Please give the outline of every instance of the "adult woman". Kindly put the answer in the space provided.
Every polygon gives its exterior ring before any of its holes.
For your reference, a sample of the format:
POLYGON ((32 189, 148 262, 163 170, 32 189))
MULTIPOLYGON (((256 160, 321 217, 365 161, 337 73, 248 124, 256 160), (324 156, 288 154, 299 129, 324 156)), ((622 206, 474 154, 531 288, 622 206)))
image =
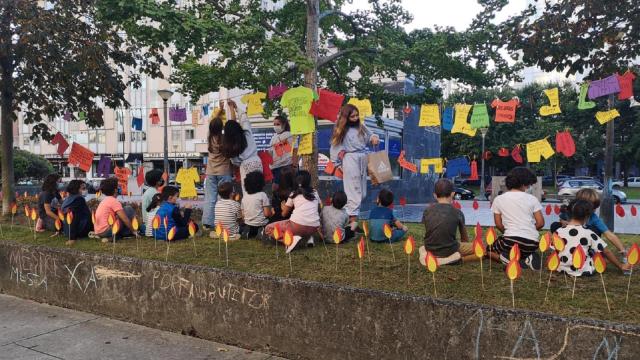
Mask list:
POLYGON ((358 109, 354 105, 348 104, 341 109, 338 120, 334 128, 331 140, 330 157, 332 162, 338 166, 342 167, 343 175, 343 182, 344 190, 348 197, 348 201, 345 207, 349 216, 351 230, 355 230, 357 226, 357 218, 359 214, 362 200, 366 197, 367 183, 367 159, 366 146, 369 141, 372 145, 376 145, 380 142, 378 136, 372 133, 360 120, 358 109))
POLYGON ((221 101, 218 111, 214 113, 209 124, 208 145, 208 161, 206 169, 205 198, 202 219, 204 229, 214 228, 215 224, 215 206, 218 196, 217 189, 219 184, 231 181, 231 172, 229 159, 223 155, 221 150, 222 142, 222 133, 224 125, 222 120, 224 105, 221 101))
POLYGON ((275 193, 279 187, 281 174, 282 169, 292 166, 292 154, 290 150, 292 149, 292 137, 290 131, 290 126, 288 120, 281 116, 276 116, 273 122, 273 126, 276 133, 271 139, 269 149, 273 162, 270 166, 273 176, 273 182, 272 189, 275 193))
POLYGON ((58 218, 57 209, 62 199, 58 189, 58 182, 61 178, 59 174, 53 173, 46 176, 42 185, 41 191, 38 197, 38 215, 39 219, 37 227, 38 231, 50 230, 55 231, 55 222, 58 218))
POLYGON ((263 172, 261 160, 257 155, 257 147, 252 132, 251 125, 248 119, 244 116, 240 123, 236 121, 236 115, 237 105, 229 99, 228 103, 230 111, 229 118, 224 127, 221 150, 222 155, 230 160, 232 164, 239 167, 243 194, 245 193, 244 184, 244 179, 248 173, 255 171, 263 172))

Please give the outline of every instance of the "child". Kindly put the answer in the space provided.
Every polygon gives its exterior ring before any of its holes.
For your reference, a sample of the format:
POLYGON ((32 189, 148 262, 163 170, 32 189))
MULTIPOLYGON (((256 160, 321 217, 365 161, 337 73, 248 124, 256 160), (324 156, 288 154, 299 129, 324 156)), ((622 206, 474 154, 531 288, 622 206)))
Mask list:
POLYGON ((38 197, 38 219, 36 229, 39 232, 47 230, 55 231, 55 222, 58 218, 57 211, 59 204, 62 200, 61 196, 58 190, 58 182, 61 178, 59 174, 53 173, 46 176, 42 185, 42 190, 38 197))
MULTIPOLYGON (((145 237, 154 237, 154 232, 152 223, 154 218, 156 215, 159 207, 161 203, 161 193, 157 193, 153 196, 151 201, 145 210, 146 210, 147 217, 144 219, 145 223, 145 237)), ((161 221, 160 225, 163 226, 162 221, 161 221)))
MULTIPOLYGON (((593 211, 587 221, 585 226, 599 236, 603 237, 613 244, 618 250, 623 259, 626 261, 626 249, 618 237, 611 231, 608 228, 595 212, 595 211, 600 205, 600 197, 594 189, 585 188, 577 191, 575 200, 584 200, 590 202, 593 207, 593 211)), ((551 224, 551 230, 556 231, 561 226, 565 226, 570 218, 570 211, 563 211, 560 215, 560 222, 551 224)))
POLYGON ((273 191, 271 204, 273 205, 274 215, 268 221, 273 222, 287 220, 289 217, 282 216, 282 207, 286 202, 289 196, 294 189, 294 184, 295 180, 296 172, 292 167, 284 167, 280 172, 280 179, 277 191, 273 191))
POLYGON ((453 263, 458 261, 463 257, 472 256, 464 260, 471 260, 475 258, 471 244, 469 240, 465 225, 465 218, 463 212, 451 206, 454 193, 454 185, 450 180, 443 178, 435 182, 434 191, 434 196, 436 203, 430 206, 424 211, 422 221, 425 227, 424 246, 419 247, 420 259, 424 266, 424 259, 427 250, 432 252, 438 259, 441 265, 453 263), (459 232, 461 241, 456 240, 456 232, 459 232))
POLYGON ((338 166, 342 166, 344 191, 348 196, 348 201, 346 207, 346 211, 350 217, 351 229, 355 231, 357 227, 357 218, 359 214, 361 202, 366 197, 367 183, 367 143, 371 142, 372 146, 379 144, 379 137, 371 132, 364 124, 364 119, 360 120, 360 115, 357 108, 351 104, 347 104, 341 109, 338 120, 335 125, 331 139, 330 156, 331 161, 338 166))
MULTIPOLYGON (((216 224, 214 225, 220 224, 229 231, 229 240, 236 240, 240 238, 239 231, 239 222, 242 218, 241 206, 237 201, 233 200, 233 184, 230 182, 223 182, 218 187, 218 192, 219 198, 215 207, 215 214, 216 224)), ((209 236, 216 239, 215 231, 212 231, 209 236)))
POLYGON ((541 205, 537 198, 530 194, 528 190, 537 180, 534 174, 528 169, 524 167, 516 167, 507 174, 505 184, 508 190, 495 198, 491 207, 496 227, 503 233, 492 245, 492 258, 505 264, 509 262, 509 253, 513 245, 518 243, 521 253, 522 267, 526 266, 536 270, 541 269, 541 259, 537 252, 539 239, 539 231, 544 225, 541 205))
MULTIPOLYGON (((161 193, 161 204, 158 208, 156 214, 161 220, 162 218, 160 227, 156 231, 156 238, 159 240, 167 240, 167 232, 176 226, 176 231, 172 241, 189 238, 189 234, 187 226, 190 221, 190 216, 192 211, 190 203, 185 205, 184 215, 181 215, 180 210, 177 204, 179 192, 179 188, 172 186, 165 186, 161 193), (164 221, 165 217, 168 220, 166 229, 165 231, 164 221)), ((196 232, 198 229, 196 224, 196 226, 196 232)))
POLYGON ((558 268, 558 272, 564 272, 572 276, 593 275, 594 271, 593 257, 596 252, 602 252, 610 263, 614 264, 619 269, 623 271, 629 270, 632 266, 620 263, 610 250, 606 249, 606 243, 590 229, 584 227, 593 212, 593 206, 589 201, 576 199, 571 202, 568 207, 570 215, 570 219, 566 226, 558 229, 557 233, 559 237, 566 241, 566 245, 563 251, 559 253, 560 260, 560 264, 558 268), (575 269, 573 266, 573 252, 579 246, 581 246, 586 256, 586 261, 581 269, 575 269))
POLYGON ((290 219, 281 221, 267 225, 265 232, 267 236, 272 236, 275 227, 278 226, 280 230, 281 236, 277 241, 283 241, 283 235, 286 230, 291 230, 294 236, 292 245, 286 250, 289 252, 295 248, 302 237, 308 238, 307 242, 307 246, 313 246, 314 242, 313 235, 317 232, 320 225, 320 220, 319 211, 320 203, 318 194, 311 186, 311 176, 308 171, 300 170, 295 179, 295 189, 282 207, 282 213, 286 218, 291 213, 290 219))
POLYGON ((278 190, 282 170, 292 166, 292 156, 291 152, 286 150, 292 147, 292 137, 290 131, 290 126, 288 120, 282 116, 276 116, 273 121, 273 128, 276 133, 271 139, 269 146, 269 151, 273 159, 273 163, 270 166, 273 176, 273 180, 272 191, 274 192, 278 190))
POLYGON ((91 220, 91 214, 84 197, 87 193, 86 185, 84 181, 80 180, 71 180, 68 184, 66 190, 69 195, 64 200, 61 207, 62 212, 66 214, 71 211, 73 215, 73 219, 70 226, 65 221, 64 224, 65 232, 67 239, 67 245, 73 245, 78 238, 86 237, 93 228, 91 220))
POLYGON ((244 184, 245 188, 245 194, 241 200, 241 204, 244 221, 246 228, 243 232, 242 236, 248 239, 256 236, 263 231, 263 227, 267 225, 269 221, 268 218, 274 214, 273 210, 271 206, 269 198, 263 190, 265 185, 264 177, 261 172, 254 171, 247 174, 244 184))
POLYGON ((385 241, 396 242, 400 241, 409 229, 393 216, 393 211, 389 207, 393 204, 394 196, 392 192, 386 189, 382 189, 379 193, 377 199, 377 206, 371 210, 369 217, 370 239, 375 242, 381 242, 385 241), (385 224, 392 226, 392 237, 389 240, 385 235, 383 229, 385 224))
POLYGON ((332 204, 322 208, 321 215, 322 230, 325 241, 330 242, 332 241, 334 232, 338 227, 344 231, 344 241, 351 239, 354 235, 354 233, 348 225, 349 223, 349 217, 344 207, 347 202, 347 197, 345 192, 341 191, 334 192, 332 199, 332 204))
POLYGON ((107 243, 112 241, 112 228, 108 221, 109 215, 114 216, 115 219, 119 219, 122 225, 120 230, 116 236, 118 239, 133 235, 135 232, 131 224, 131 220, 135 215, 135 210, 130 206, 123 207, 117 199, 118 182, 117 178, 113 177, 101 181, 101 191, 104 196, 98 206, 96 213, 95 236, 101 238, 103 243, 107 243))
POLYGON ((218 199, 217 189, 220 183, 232 181, 231 168, 229 159, 223 156, 221 151, 223 124, 223 114, 224 104, 221 100, 218 110, 213 115, 209 124, 208 143, 208 160, 206 168, 205 195, 205 199, 202 218, 203 227, 208 230, 213 228, 215 224, 215 205, 218 199))
POLYGON ((141 207, 143 220, 146 221, 147 217, 147 209, 152 201, 153 197, 161 190, 164 185, 164 181, 162 177, 163 173, 161 170, 153 169, 145 174, 145 181, 149 187, 143 194, 141 207))

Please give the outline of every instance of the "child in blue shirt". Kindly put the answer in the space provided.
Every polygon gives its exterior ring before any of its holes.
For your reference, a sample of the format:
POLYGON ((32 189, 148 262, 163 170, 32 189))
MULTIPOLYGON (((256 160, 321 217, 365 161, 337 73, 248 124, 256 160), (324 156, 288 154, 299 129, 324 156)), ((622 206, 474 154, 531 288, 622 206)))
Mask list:
MULTIPOLYGON (((167 232, 171 230, 175 225, 176 228, 176 232, 172 241, 189 238, 188 225, 192 210, 189 204, 185 205, 184 215, 182 215, 177 204, 179 189, 173 186, 165 186, 161 193, 161 204, 155 214, 160 217, 161 221, 160 227, 156 231, 156 238, 159 240, 167 240, 167 232), (168 224, 165 231, 164 221, 165 217, 168 219, 168 224)), ((196 232, 199 230, 196 224, 196 232)))
POLYGON ((369 218, 370 240, 376 242, 385 242, 383 241, 397 242, 401 240, 409 229, 394 217, 392 209, 389 207, 393 204, 394 196, 392 192, 386 189, 382 189, 379 193, 377 199, 377 205, 370 213, 369 218), (385 236, 383 228, 385 224, 389 224, 392 229, 392 235, 390 240, 385 236))

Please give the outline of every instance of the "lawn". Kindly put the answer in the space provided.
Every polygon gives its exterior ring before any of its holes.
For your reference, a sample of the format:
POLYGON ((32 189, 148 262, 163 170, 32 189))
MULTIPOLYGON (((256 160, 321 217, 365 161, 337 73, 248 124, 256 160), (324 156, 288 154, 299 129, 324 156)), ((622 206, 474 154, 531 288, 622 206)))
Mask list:
MULTIPOLYGON (((277 248, 252 240, 240 240, 228 243, 229 268, 240 271, 301 279, 404 293, 433 296, 433 286, 431 274, 418 264, 417 251, 411 256, 410 283, 407 284, 407 256, 404 252, 402 243, 394 243, 395 262, 389 244, 371 244, 363 266, 364 282, 360 286, 359 267, 356 246, 353 241, 338 246, 338 270, 336 270, 336 245, 318 243, 314 248, 295 251, 291 254, 293 272, 289 271, 289 261, 281 246, 277 248)), ((552 277, 548 300, 544 303, 546 283, 549 278, 549 271, 542 272, 542 285, 538 272, 523 269, 522 276, 515 283, 516 307, 561 315, 592 318, 640 324, 637 310, 640 306, 640 275, 632 276, 629 304, 624 304, 628 277, 610 265, 604 276, 612 312, 608 313, 599 277, 577 279, 575 299, 571 299, 573 280, 555 272, 552 277)), ((437 297, 511 308, 511 296, 508 281, 500 264, 490 265, 486 259, 483 263, 485 290, 481 287, 480 262, 440 267, 436 273, 437 297)), ((193 241, 189 240, 170 243, 169 262, 203 265, 220 268, 225 268, 225 247, 216 240, 201 236, 196 238, 197 257, 194 253, 193 241)), ((116 243, 115 254, 164 261, 167 248, 165 242, 154 243, 153 239, 141 238, 138 252, 135 239, 127 239, 116 243)), ((4 224, 4 238, 23 243, 31 243, 56 247, 66 247, 63 237, 51 238, 49 233, 38 234, 36 241, 26 227, 16 227, 10 233, 9 226, 4 224)), ((78 241, 72 248, 85 251, 111 254, 114 245, 88 239, 78 241)), ((417 224, 409 224, 410 232, 420 247, 424 229, 417 224)), ((640 241, 640 236, 622 236, 622 240, 627 244, 640 241)))

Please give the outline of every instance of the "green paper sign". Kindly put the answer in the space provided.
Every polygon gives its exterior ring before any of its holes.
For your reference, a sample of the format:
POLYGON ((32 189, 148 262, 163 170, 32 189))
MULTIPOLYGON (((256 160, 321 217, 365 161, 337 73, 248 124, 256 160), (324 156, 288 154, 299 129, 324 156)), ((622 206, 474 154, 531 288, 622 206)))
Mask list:
POLYGON ((587 101, 587 95, 589 87, 589 82, 581 83, 580 90, 578 108, 580 110, 585 110, 594 108, 596 105, 596 103, 592 101, 587 101))
POLYGON ((487 108, 486 104, 474 104, 470 121, 470 126, 472 129, 476 129, 489 127, 489 117, 487 108))

